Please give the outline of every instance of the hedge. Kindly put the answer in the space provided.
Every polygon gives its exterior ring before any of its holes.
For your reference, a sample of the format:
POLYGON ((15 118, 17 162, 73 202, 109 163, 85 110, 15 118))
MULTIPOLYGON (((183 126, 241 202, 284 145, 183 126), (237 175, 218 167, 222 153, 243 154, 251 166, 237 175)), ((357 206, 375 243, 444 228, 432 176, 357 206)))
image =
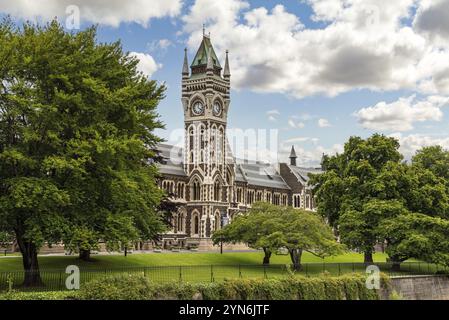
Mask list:
POLYGON ((55 292, 57 291, 41 292, 21 292, 14 291, 0 294, 0 300, 72 300, 76 298, 77 293, 73 292, 63 291, 55 292))
MULTIPOLYGON (((145 276, 123 275, 100 278, 84 285, 77 294, 77 299, 94 300, 205 300, 376 300, 380 298, 378 290, 367 289, 365 283, 366 278, 362 275, 353 274, 336 277, 327 276, 310 278, 302 277, 294 277, 264 280, 260 279, 237 279, 214 283, 174 283, 157 284, 151 283, 145 276)), ((390 286, 387 276, 382 276, 382 285, 385 289, 390 286)))
MULTIPOLYGON (((275 279, 234 279, 213 283, 181 283, 177 282, 161 284, 151 283, 145 276, 135 275, 118 275, 99 278, 83 285, 80 291, 52 292, 19 292, 15 291, 0 294, 0 300, 107 300, 236 300, 377 300, 381 298, 378 290, 370 290, 366 288, 364 275, 352 274, 338 277, 324 276, 311 278, 301 277, 291 277, 275 279)), ((381 285, 384 290, 391 291, 391 285, 388 277, 382 274, 381 285)))

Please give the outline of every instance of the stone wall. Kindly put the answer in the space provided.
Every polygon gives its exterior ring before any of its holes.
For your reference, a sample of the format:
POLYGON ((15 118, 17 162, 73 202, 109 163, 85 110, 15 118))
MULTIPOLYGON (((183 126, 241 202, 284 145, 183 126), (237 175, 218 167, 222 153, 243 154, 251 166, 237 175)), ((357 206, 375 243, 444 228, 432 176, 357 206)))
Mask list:
MULTIPOLYGON (((442 276, 412 276, 393 278, 391 279, 392 289, 398 293, 405 300, 449 300, 449 277, 441 275, 442 276)), ((384 299, 389 299, 391 294, 384 291, 382 295, 384 299)))

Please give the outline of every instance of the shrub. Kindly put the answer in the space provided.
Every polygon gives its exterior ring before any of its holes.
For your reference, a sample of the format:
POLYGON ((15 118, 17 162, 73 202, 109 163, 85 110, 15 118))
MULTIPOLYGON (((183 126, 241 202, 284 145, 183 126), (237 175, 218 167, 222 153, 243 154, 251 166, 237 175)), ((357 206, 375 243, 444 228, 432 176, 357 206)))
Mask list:
POLYGON ((365 277, 361 275, 346 275, 339 277, 324 276, 315 278, 293 277, 266 280, 262 279, 235 279, 214 283, 181 283, 177 282, 160 284, 152 283, 142 275, 118 275, 95 280, 84 285, 78 293, 77 298, 91 300, 161 300, 188 300, 192 299, 199 300, 356 300, 360 299, 373 300, 379 299, 379 291, 367 289, 365 285, 365 277))
POLYGON ((13 291, 8 292, 0 294, 0 300, 71 300, 76 299, 77 293, 72 291, 52 292, 54 291, 44 292, 18 292, 13 290, 13 291))

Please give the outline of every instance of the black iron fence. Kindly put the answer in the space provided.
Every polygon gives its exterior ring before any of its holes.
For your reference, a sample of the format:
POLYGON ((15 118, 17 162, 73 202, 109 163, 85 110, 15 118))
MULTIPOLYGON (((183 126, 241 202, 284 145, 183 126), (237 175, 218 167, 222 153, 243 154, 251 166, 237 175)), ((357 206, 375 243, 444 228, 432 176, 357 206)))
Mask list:
MULTIPOLYGON (((117 267, 104 269, 80 268, 79 278, 80 286, 94 279, 105 276, 124 274, 132 274, 141 275, 156 283, 179 282, 213 282, 236 278, 262 278, 269 279, 295 275, 310 277, 323 275, 323 273, 336 276, 348 273, 366 273, 368 265, 375 265, 383 272, 391 276, 442 274, 449 274, 449 269, 441 265, 419 262, 402 262, 399 270, 395 270, 392 263, 374 263, 370 264, 360 263, 325 263, 303 263, 300 270, 294 271, 291 265, 206 265, 172 266, 126 267, 117 267)), ((64 270, 43 270, 39 272, 42 281, 41 285, 28 288, 23 286, 25 271, 18 271, 0 272, 0 291, 10 288, 23 291, 56 291, 67 290, 66 281, 70 275, 64 270)))

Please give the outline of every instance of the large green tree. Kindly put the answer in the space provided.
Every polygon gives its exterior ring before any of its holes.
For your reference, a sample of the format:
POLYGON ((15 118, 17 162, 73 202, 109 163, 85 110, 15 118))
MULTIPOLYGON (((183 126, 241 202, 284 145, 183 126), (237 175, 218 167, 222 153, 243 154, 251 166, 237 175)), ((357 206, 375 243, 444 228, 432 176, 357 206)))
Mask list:
POLYGON ((336 254, 343 252, 343 246, 337 243, 330 227, 316 213, 294 209, 290 207, 283 207, 261 202, 256 202, 248 212, 235 218, 230 224, 213 234, 213 240, 216 244, 222 241, 227 242, 242 242, 246 243, 251 247, 258 249, 262 248, 265 252, 263 263, 268 264, 271 255, 273 251, 283 248, 288 250, 294 269, 299 270, 301 267, 301 261, 302 253, 306 251, 320 257, 323 257, 336 254))
POLYGON ((324 156, 322 163, 324 174, 312 175, 310 182, 314 189, 314 193, 317 200, 318 210, 339 233, 341 241, 351 248, 361 250, 365 255, 365 262, 372 262, 373 248, 376 242, 375 227, 374 222, 370 216, 364 213, 366 204, 377 197, 379 187, 378 175, 390 164, 399 164, 403 157, 399 152, 399 142, 393 138, 376 134, 367 139, 363 139, 359 137, 351 137, 344 147, 344 153, 333 156, 324 156))
POLYGON ((92 238, 112 243, 123 240, 123 233, 116 229, 123 225, 112 221, 127 221, 123 229, 135 228, 140 239, 148 239, 166 228, 156 209, 162 196, 155 182, 157 171, 153 160, 156 155, 152 151, 159 140, 153 130, 162 127, 156 111, 157 105, 164 96, 164 88, 137 71, 138 60, 123 51, 120 43, 97 43, 95 26, 77 33, 68 33, 55 21, 43 26, 28 23, 18 28, 7 20, 0 24, 0 228, 4 231, 14 233, 22 253, 26 286, 40 283, 37 253, 42 244, 64 240, 68 243, 82 243, 81 251, 90 249, 92 238))
MULTIPOLYGON (((338 231, 342 242, 351 248, 360 250, 365 253, 365 262, 372 262, 372 250, 376 243, 387 242, 387 250, 394 267, 399 268, 400 263, 410 258, 427 259, 431 256, 425 252, 417 250, 411 252, 405 244, 404 234, 416 234, 417 230, 395 228, 395 223, 403 228, 414 226, 411 220, 416 221, 414 213, 426 215, 431 219, 438 217, 444 219, 448 218, 449 204, 447 182, 449 163, 447 153, 440 147, 422 148, 413 158, 411 163, 401 162, 402 156, 398 153, 399 144, 395 139, 375 134, 366 140, 356 137, 350 138, 342 154, 323 157, 323 167, 326 171, 322 174, 313 176, 311 180, 318 203, 318 209, 338 231)), ((434 230, 419 228, 421 236, 434 239, 442 234, 442 228, 434 230)), ((436 246, 431 251, 442 253, 446 250, 436 246)), ((444 226, 435 220, 435 225, 444 226)))

